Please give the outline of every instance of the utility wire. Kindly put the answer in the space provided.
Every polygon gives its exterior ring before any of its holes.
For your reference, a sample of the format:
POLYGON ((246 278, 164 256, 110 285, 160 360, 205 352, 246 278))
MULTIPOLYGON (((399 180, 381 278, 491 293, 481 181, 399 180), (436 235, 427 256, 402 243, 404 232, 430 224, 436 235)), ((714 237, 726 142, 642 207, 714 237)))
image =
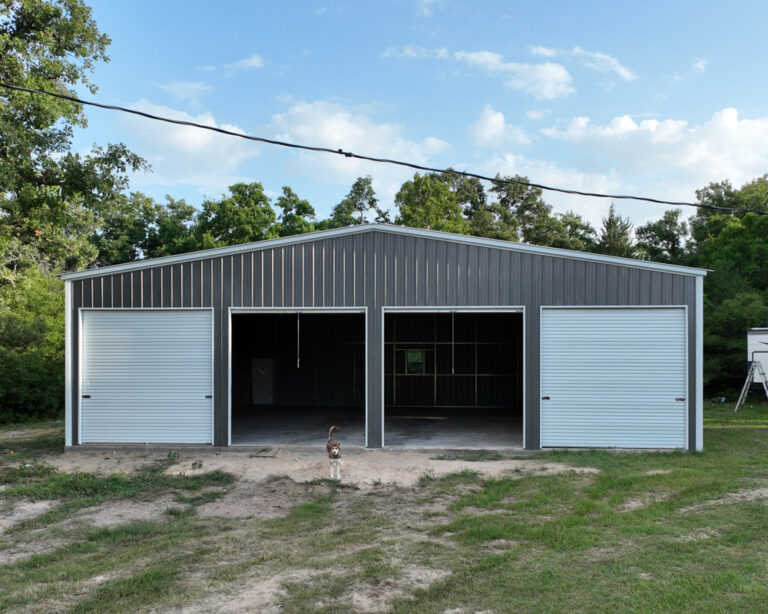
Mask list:
POLYGON ((618 200, 632 200, 659 204, 690 207, 735 213, 754 213, 760 215, 768 215, 768 211, 744 208, 724 207, 709 204, 667 200, 633 195, 598 193, 556 187, 508 178, 494 178, 471 172, 430 167, 400 160, 374 157, 336 149, 298 144, 240 133, 213 126, 205 125, 189 121, 174 119, 116 105, 110 105, 86 100, 63 94, 13 85, 0 82, 1 88, 53 97, 88 106, 122 112, 158 121, 206 130, 261 143, 301 150, 339 155, 346 157, 377 163, 383 163, 435 173, 447 173, 491 182, 497 184, 520 185, 564 194, 618 200))

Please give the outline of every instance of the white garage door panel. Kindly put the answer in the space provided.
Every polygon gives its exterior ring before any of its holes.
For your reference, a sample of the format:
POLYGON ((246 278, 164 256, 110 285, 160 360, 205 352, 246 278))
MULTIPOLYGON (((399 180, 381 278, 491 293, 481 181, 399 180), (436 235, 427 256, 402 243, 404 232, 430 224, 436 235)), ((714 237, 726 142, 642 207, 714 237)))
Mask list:
POLYGON ((551 399, 541 401, 542 446, 668 448, 686 448, 687 416, 686 363, 686 325, 685 310, 680 308, 645 309, 553 309, 542 309, 541 338, 542 365, 541 394, 551 399))
POLYGON ((91 396, 82 400, 82 443, 212 443, 212 400, 204 398, 212 393, 211 311, 82 311, 82 394, 91 396))

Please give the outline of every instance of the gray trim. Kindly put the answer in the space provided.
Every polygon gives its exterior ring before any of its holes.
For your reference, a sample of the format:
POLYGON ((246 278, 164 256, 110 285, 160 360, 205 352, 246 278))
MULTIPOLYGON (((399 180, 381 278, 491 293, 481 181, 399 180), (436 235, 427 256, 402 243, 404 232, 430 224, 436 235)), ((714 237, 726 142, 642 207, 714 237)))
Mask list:
POLYGON ((670 272, 694 276, 705 276, 708 270, 704 269, 604 255, 557 248, 546 247, 444 232, 383 224, 353 226, 323 231, 317 231, 294 236, 218 248, 115 265, 63 274, 59 276, 65 280, 85 279, 118 272, 132 271, 198 260, 232 255, 261 250, 278 248, 308 242, 367 232, 384 232, 486 247, 571 259, 610 264, 633 268, 670 272))

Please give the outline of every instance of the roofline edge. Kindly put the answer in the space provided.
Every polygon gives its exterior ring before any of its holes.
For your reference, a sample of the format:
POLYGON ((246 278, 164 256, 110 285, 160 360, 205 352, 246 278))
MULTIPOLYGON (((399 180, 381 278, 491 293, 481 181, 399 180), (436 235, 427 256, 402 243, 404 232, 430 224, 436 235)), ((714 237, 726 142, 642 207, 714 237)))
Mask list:
POLYGON ((334 229, 315 231, 291 236, 246 243, 124 263, 60 274, 60 278, 66 281, 77 280, 190 261, 212 258, 293 244, 308 241, 320 240, 353 234, 379 231, 480 246, 564 258, 568 258, 627 267, 654 270, 697 277, 707 275, 708 269, 654 262, 566 249, 540 246, 432 230, 414 228, 389 224, 361 224, 334 229))

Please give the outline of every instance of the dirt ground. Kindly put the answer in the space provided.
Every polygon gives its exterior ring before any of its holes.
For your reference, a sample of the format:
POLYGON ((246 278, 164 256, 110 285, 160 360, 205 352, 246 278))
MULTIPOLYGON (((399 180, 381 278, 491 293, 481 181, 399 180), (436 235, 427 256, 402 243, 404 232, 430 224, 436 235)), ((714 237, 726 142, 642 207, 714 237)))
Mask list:
MULTIPOLYGON (((476 462, 460 460, 434 460, 435 452, 388 450, 355 450, 344 454, 341 468, 342 482, 364 488, 379 484, 414 485, 423 474, 438 476, 470 469, 488 477, 523 475, 552 475, 565 472, 596 473, 594 468, 576 468, 563 464, 535 459, 510 459, 476 462)), ((232 473, 240 480, 254 482, 262 481, 270 477, 285 476, 299 483, 329 476, 329 463, 324 451, 298 453, 284 448, 266 449, 258 454, 237 451, 211 454, 180 454, 179 462, 168 468, 170 473, 191 475, 218 470, 232 473)), ((157 459, 141 450, 133 451, 71 452, 46 460, 63 472, 126 473, 157 459)))

